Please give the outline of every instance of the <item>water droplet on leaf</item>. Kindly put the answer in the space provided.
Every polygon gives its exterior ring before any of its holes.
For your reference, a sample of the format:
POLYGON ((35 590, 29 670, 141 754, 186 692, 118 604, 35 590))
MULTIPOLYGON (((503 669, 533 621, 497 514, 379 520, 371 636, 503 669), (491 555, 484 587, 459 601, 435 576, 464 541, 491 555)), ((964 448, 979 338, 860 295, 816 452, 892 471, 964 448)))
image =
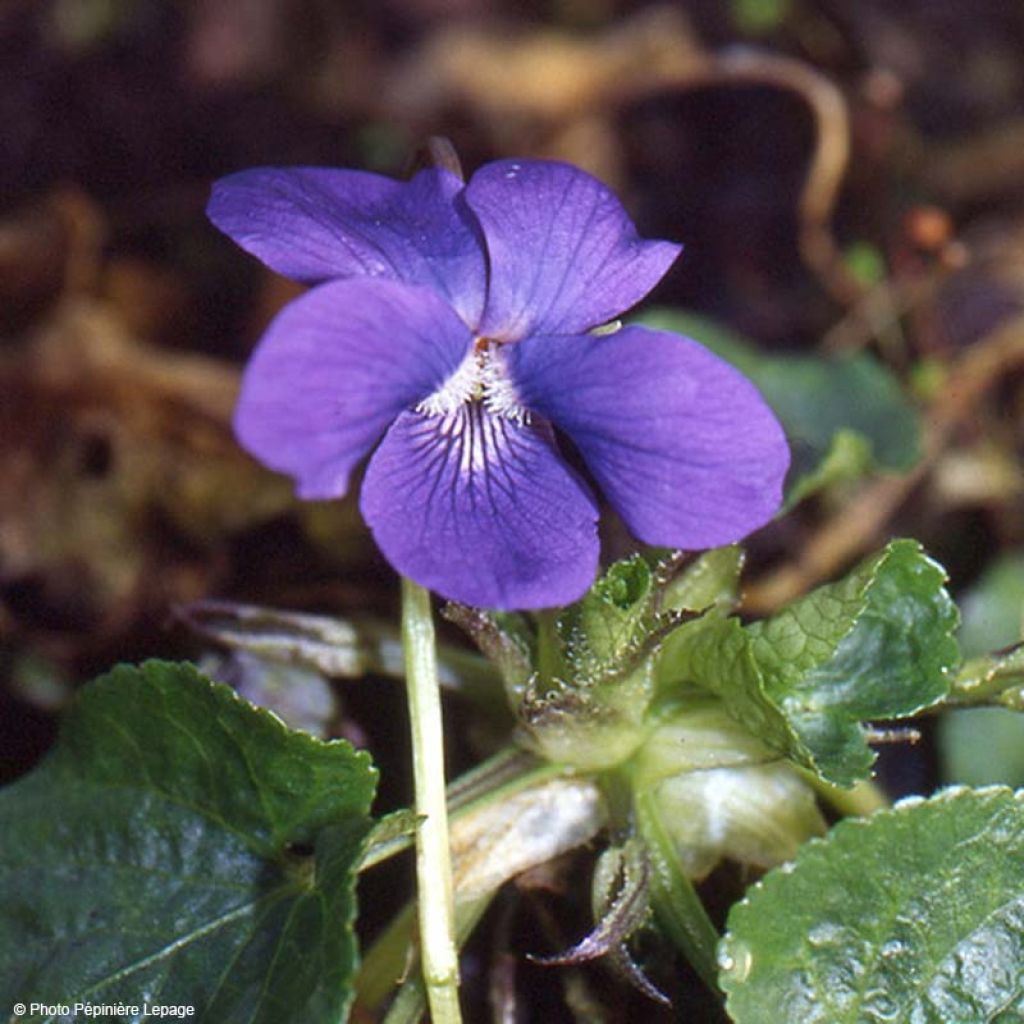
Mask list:
POLYGON ((721 951, 718 958, 718 964, 723 972, 730 974, 735 981, 742 983, 748 976, 752 967, 753 957, 751 950, 744 942, 734 942, 721 951))

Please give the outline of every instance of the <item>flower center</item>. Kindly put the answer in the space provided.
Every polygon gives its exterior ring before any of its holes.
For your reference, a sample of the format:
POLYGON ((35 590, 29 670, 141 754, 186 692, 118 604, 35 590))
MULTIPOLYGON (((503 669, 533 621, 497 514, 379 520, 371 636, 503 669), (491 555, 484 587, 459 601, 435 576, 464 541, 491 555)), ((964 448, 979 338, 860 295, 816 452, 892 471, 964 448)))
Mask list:
POLYGON ((501 343, 478 336, 464 360, 440 388, 417 405, 416 411, 433 416, 445 416, 470 403, 480 404, 493 415, 521 423, 530 422, 530 411, 523 407, 500 351, 501 343))

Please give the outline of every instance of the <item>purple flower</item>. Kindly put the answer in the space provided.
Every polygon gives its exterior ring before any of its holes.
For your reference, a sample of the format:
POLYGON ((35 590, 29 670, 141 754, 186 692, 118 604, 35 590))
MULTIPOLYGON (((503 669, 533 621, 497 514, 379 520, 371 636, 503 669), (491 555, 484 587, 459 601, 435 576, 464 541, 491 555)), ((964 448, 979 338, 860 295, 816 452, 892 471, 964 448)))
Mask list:
POLYGON ((276 272, 317 286, 287 306, 271 324, 246 370, 234 425, 241 443, 267 466, 294 476, 300 497, 323 500, 345 494, 354 468, 372 451, 362 486, 361 509, 385 557, 403 574, 449 598, 491 608, 530 608, 569 603, 592 583, 598 563, 597 505, 590 487, 561 456, 556 430, 574 444, 594 479, 636 537, 653 545, 698 549, 735 541, 768 520, 778 507, 789 456, 782 429, 753 386, 731 367, 689 339, 636 326, 597 335, 589 332, 639 301, 668 270, 680 248, 667 242, 642 240, 611 191, 568 164, 501 160, 482 167, 466 185, 444 170, 424 170, 405 183, 358 171, 311 168, 254 169, 216 183, 208 213, 217 226, 276 272))

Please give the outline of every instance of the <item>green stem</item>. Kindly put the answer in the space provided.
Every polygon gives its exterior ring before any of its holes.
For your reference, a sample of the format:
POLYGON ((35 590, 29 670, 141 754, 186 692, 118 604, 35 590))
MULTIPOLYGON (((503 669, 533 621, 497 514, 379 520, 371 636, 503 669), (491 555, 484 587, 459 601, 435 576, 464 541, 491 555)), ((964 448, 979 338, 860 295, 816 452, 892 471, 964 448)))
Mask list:
POLYGON ((652 792, 637 793, 635 804, 638 828, 645 844, 652 868, 651 887, 651 901, 662 929, 713 992, 719 992, 717 981, 716 950, 719 936, 690 880, 678 858, 675 847, 660 818, 652 792))
POLYGON ((515 746, 508 746, 500 750, 484 761, 454 780, 448 788, 449 811, 454 819, 483 805, 489 805, 528 786, 561 774, 566 770, 561 765, 539 759, 536 755, 515 746))
POLYGON ((416 811, 420 819, 416 847, 419 928, 423 977, 433 1024, 461 1024, 461 1015, 458 998, 458 961, 454 933, 453 893, 445 786, 444 743, 434 627, 429 592, 404 577, 402 581, 402 637, 405 656, 407 696, 410 716, 416 811))

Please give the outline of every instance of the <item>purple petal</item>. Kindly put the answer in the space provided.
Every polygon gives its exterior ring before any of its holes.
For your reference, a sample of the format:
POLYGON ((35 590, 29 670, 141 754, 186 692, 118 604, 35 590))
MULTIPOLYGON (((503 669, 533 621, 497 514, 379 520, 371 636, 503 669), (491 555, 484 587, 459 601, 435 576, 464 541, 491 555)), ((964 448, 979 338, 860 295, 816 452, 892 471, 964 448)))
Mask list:
POLYGON ((488 297, 480 333, 504 340, 523 338, 534 333, 577 333, 606 322, 638 302, 660 280, 681 250, 667 241, 642 241, 615 195, 596 179, 567 164, 535 161, 497 161, 478 170, 465 190, 465 199, 479 220, 486 238, 491 271, 488 297))
POLYGON ((344 493, 353 467, 369 450, 399 413, 423 399, 443 384, 471 349, 472 334, 451 308, 431 290, 381 280, 355 279, 323 284, 288 305, 271 324, 246 368, 233 424, 242 445, 266 465, 296 477, 299 496, 309 499, 338 497, 344 493))
POLYGON ((314 283, 334 278, 379 277, 430 287, 442 294, 469 323, 477 324, 482 309, 486 285, 485 261, 477 227, 461 202, 454 202, 463 188, 458 178, 443 170, 423 170, 407 183, 366 172, 312 167, 292 168, 258 168, 234 174, 215 182, 207 213, 217 227, 275 271, 299 281, 314 283))
POLYGON ((370 461, 362 487, 361 509, 384 555, 398 571, 447 598, 492 609, 533 608, 565 604, 579 597, 593 581, 598 561, 597 508, 588 490, 559 458, 546 428, 491 415, 479 403, 466 404, 444 417, 405 413, 395 422, 370 461))
POLYGON ((698 550, 735 541, 768 521, 778 509, 790 453, 781 427, 753 385, 735 369, 688 338, 638 327, 627 327, 610 336, 536 337, 507 348, 506 355, 523 404, 549 418, 573 440, 602 489, 637 538, 652 544, 698 550))

